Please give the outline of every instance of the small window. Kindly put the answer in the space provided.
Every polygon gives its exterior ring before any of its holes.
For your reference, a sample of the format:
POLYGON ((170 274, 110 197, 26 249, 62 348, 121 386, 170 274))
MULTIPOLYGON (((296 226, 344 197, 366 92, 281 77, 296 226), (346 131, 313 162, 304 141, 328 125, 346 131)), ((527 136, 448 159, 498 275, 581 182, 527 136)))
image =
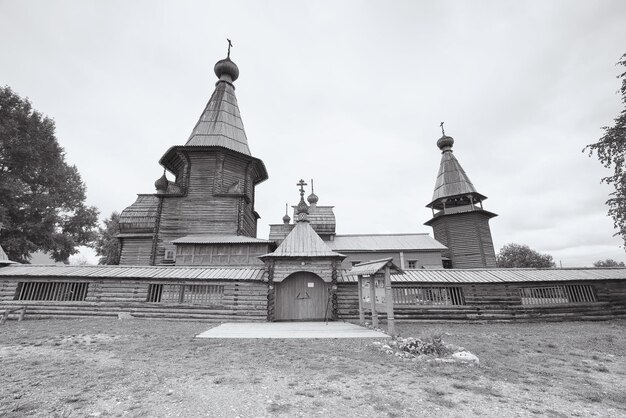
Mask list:
POLYGON ((148 288, 147 302, 164 303, 177 303, 186 304, 209 305, 218 305, 222 303, 224 289, 224 285, 201 285, 161 284, 150 284, 148 288))
POLYGON ((588 303, 597 301, 595 292, 593 286, 589 285, 554 285, 556 286, 534 287, 524 287, 519 289, 522 305, 547 305, 573 303, 588 303))
POLYGON ((394 304, 399 305, 466 305, 462 288, 457 286, 432 286, 420 287, 404 286, 402 287, 394 287, 392 290, 393 292, 394 304))
POLYGON ((353 261, 351 262, 352 266, 355 266, 363 262, 361 261, 353 261))
POLYGON ((85 301, 88 291, 89 283, 85 282, 19 282, 17 288, 14 300, 27 301, 85 301))
POLYGON ((417 260, 408 260, 408 267, 409 269, 413 269, 417 268, 417 260))

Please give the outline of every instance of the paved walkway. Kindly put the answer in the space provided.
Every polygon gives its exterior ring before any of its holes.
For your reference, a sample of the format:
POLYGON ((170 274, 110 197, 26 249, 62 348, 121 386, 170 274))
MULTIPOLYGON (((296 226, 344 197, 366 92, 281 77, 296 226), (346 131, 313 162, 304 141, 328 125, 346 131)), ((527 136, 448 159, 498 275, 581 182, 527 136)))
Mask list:
POLYGON ((381 332, 371 330, 351 323, 339 322, 330 322, 327 324, 323 322, 256 322, 252 323, 225 323, 197 335, 196 338, 277 338, 281 339, 304 338, 388 338, 389 336, 381 332))

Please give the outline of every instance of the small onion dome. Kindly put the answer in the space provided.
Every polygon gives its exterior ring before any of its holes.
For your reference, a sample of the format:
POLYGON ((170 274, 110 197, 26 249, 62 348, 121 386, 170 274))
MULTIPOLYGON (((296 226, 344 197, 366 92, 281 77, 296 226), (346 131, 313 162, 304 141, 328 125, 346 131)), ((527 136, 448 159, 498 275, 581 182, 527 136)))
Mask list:
POLYGON ((215 64, 214 71, 216 75, 220 80, 224 80, 228 81, 233 82, 239 77, 239 70, 236 64, 228 58, 226 58, 219 61, 215 64), (228 76, 226 78, 222 76, 228 76))
POLYGON ((297 207, 297 211, 296 209, 297 214, 299 214, 303 213, 308 214, 308 209, 309 209, 303 198, 302 197, 297 207))
POLYGON ((154 184, 157 191, 157 192, 161 193, 165 193, 168 187, 169 183, 166 177, 165 173, 163 173, 163 174, 160 178, 156 180, 154 184))
POLYGON ((287 214, 285 214, 282 219, 284 224, 289 224, 291 220, 290 216, 287 214))
POLYGON ((312 205, 313 204, 317 204, 317 203, 319 199, 317 195, 313 193, 311 193, 307 198, 308 203, 312 205))
POLYGON ((452 137, 444 135, 437 142, 437 146, 443 151, 447 151, 445 150, 451 149, 454 143, 454 139, 452 137))

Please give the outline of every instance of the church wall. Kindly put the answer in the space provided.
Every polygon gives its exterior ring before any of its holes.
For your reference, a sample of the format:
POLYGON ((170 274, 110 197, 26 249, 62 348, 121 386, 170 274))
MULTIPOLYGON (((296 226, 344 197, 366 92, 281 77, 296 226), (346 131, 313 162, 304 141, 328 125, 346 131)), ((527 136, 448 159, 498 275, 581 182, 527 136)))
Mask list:
MULTIPOLYGON (((400 252, 377 252, 379 251, 349 252, 343 251, 339 249, 334 250, 346 256, 342 263, 341 269, 350 269, 356 261, 362 262, 387 258, 391 257, 394 264, 402 268, 400 252)), ((442 267, 441 250, 435 251, 421 251, 403 252, 404 264, 403 268, 409 268, 408 263, 409 260, 416 260, 416 268, 422 268, 425 266, 431 266, 442 267)))
POLYGON ((489 217, 479 211, 449 215, 445 215, 435 219, 431 224, 433 228, 434 238, 449 248, 441 253, 451 259, 453 268, 473 268, 496 267, 495 253, 489 225, 489 217))
POLYGON ((186 196, 165 196, 163 202, 157 251, 156 264, 161 262, 166 246, 174 239, 193 234, 217 234, 240 235, 256 237, 257 223, 253 205, 254 187, 248 161, 220 151, 189 152, 190 167, 187 192, 186 196))
POLYGON ((120 260, 120 264, 125 265, 149 265, 151 256, 152 245, 153 237, 144 237, 140 238, 122 238, 122 246, 120 260))
POLYGON ((244 320, 265 321, 267 317, 267 283, 259 281, 150 279, 101 279, 74 277, 1 277, 0 282, 0 309, 27 306, 25 319, 52 318, 70 318, 94 316, 115 317, 120 313, 128 313, 135 317, 144 318, 160 318, 190 320, 210 320, 223 321, 244 320), (70 282, 89 283, 85 301, 15 300, 19 282, 23 283, 42 282, 70 282), (221 291, 217 302, 200 303, 147 302, 153 285, 178 286, 210 286, 221 291))

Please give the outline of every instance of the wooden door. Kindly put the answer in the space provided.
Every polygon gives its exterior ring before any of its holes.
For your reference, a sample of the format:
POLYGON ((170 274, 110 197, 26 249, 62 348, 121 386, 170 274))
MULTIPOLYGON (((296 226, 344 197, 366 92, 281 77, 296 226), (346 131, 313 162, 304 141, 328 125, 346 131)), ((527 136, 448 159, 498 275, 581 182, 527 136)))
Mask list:
POLYGON ((298 272, 291 275, 281 282, 276 284, 275 315, 275 320, 323 320, 325 317, 329 285, 324 282, 320 277, 312 273, 304 272, 298 272))

